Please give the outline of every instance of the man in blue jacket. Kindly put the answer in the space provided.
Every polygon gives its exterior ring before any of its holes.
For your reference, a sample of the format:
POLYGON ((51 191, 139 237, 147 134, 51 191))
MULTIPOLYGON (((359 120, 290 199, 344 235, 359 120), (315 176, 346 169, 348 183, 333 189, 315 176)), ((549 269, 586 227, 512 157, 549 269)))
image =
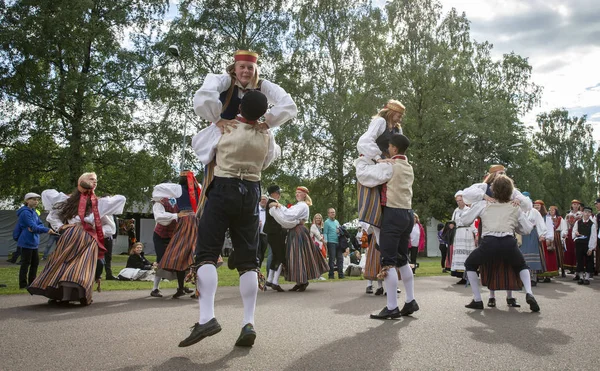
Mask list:
POLYGON ((22 254, 22 259, 19 276, 19 285, 20 289, 24 289, 36 278, 39 261, 38 249, 39 241, 39 234, 44 233, 57 234, 54 231, 44 226, 36 211, 36 208, 40 201, 41 196, 35 193, 26 193, 24 200, 24 206, 17 210, 18 221, 14 232, 14 236, 17 240, 17 245, 21 248, 22 254))

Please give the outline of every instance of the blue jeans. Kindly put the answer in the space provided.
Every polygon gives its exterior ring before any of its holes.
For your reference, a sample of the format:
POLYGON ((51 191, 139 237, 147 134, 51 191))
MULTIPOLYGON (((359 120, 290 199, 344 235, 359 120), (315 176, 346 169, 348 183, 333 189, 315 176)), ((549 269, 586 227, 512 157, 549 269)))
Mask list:
POLYGON ((339 279, 344 277, 343 270, 343 251, 339 247, 339 243, 332 243, 328 242, 327 245, 329 260, 329 277, 330 279, 334 278, 334 260, 337 267, 338 275, 339 279))

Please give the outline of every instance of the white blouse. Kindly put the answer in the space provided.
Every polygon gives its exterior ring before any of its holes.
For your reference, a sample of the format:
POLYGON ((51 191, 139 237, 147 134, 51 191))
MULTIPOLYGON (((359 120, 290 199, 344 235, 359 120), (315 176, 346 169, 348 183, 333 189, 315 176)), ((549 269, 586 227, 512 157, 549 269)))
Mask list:
POLYGON ((318 226, 316 224, 312 224, 310 228, 310 233, 311 237, 315 238, 315 240, 321 242, 323 241, 323 237, 320 231, 318 226))
POLYGON ((155 221, 159 224, 164 226, 168 226, 173 221, 177 221, 178 217, 177 213, 167 212, 164 207, 160 202, 155 202, 153 206, 153 213, 155 221))
POLYGON ((284 206, 278 207, 273 207, 269 208, 269 212, 272 217, 285 229, 291 229, 295 227, 299 224, 301 219, 305 220, 305 221, 309 220, 309 207, 305 202, 301 201, 294 205, 289 208, 285 208, 284 206))
POLYGON ((356 176, 359 183, 365 187, 372 188, 388 182, 393 177, 393 168, 392 164, 386 163, 376 163, 372 160, 364 156, 355 160, 354 164, 356 171, 356 176))
MULTIPOLYGON (((214 123, 219 121, 222 110, 222 104, 219 98, 220 94, 228 90, 231 85, 231 77, 227 74, 207 74, 203 84, 199 90, 195 93, 193 101, 193 107, 196 114, 204 119, 214 123)), ((289 120, 297 117, 297 109, 296 105, 289 94, 282 88, 276 84, 262 79, 261 86, 261 91, 266 97, 269 103, 272 107, 265 115, 267 125, 271 128, 277 127, 289 120)), ((242 90, 238 89, 240 99, 245 94, 242 90)))
MULTIPOLYGON (((64 224, 58 215, 58 210, 54 209, 53 208, 56 203, 65 201, 70 196, 52 189, 42 191, 42 200, 45 210, 50 211, 50 212, 46 219, 51 225, 56 231, 64 224)), ((102 224, 104 225, 109 223, 105 216, 110 215, 117 215, 122 214, 126 200, 125 196, 119 195, 104 197, 98 199, 98 209, 102 224)), ((90 213, 84 217, 84 221, 94 227, 94 217, 93 213, 90 213)), ((68 224, 82 223, 78 215, 68 220, 68 224)))
MULTIPOLYGON (((376 139, 381 135, 382 135, 387 128, 387 123, 383 117, 375 117, 371 122, 367 130, 359 139, 357 144, 357 148, 359 153, 368 159, 372 160, 376 160, 382 157, 381 156, 382 152, 376 142, 376 139)), ((402 134, 402 130, 401 127, 399 133, 402 134)))
MULTIPOLYGON (((219 141, 223 135, 220 130, 216 125, 210 125, 195 135, 192 139, 192 147, 199 159, 205 166, 211 163, 215 159, 217 148, 219 141)), ((266 169, 272 162, 281 156, 281 150, 280 146, 276 144, 271 130, 268 130, 269 140, 269 145, 267 155, 262 170, 266 169)), ((238 125, 247 125, 247 124, 239 122, 238 125)))
MULTIPOLYGON (((473 204, 476 202, 483 200, 486 193, 487 187, 487 183, 477 183, 463 190, 463 199, 466 204, 473 204)), ((511 200, 520 200, 520 207, 522 211, 526 213, 532 209, 532 201, 527 197, 522 195, 520 191, 515 188, 512 195, 511 200)))

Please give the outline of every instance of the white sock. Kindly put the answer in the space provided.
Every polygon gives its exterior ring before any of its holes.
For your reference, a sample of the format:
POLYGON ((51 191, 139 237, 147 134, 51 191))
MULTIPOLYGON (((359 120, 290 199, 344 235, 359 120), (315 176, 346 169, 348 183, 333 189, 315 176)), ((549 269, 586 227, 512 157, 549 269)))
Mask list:
POLYGON ((477 272, 473 271, 467 271, 467 276, 472 289, 473 294, 474 298, 475 301, 478 302, 482 301, 480 292, 479 287, 479 283, 477 275, 477 272))
POLYGON ((159 285, 161 280, 161 277, 155 276, 154 279, 153 291, 159 289, 159 285))
POLYGON ((588 280, 589 279, 588 274, 586 271, 584 274, 583 272, 583 278, 584 280, 588 280))
MULTIPOLYGON (((405 264, 405 265, 399 268, 400 272, 400 276, 404 286, 406 295, 405 302, 408 303, 414 300, 414 277, 413 272, 409 264, 405 264)), ((388 298, 391 293, 395 292, 397 288, 397 284, 392 290, 388 290, 388 298)), ((391 295, 394 296, 396 295, 391 295)))
POLYGON ((383 280, 379 280, 377 281, 378 283, 378 287, 381 288, 383 287, 383 280))
POLYGON ((275 271, 271 269, 269 269, 268 278, 267 277, 267 282, 273 282, 273 277, 275 273, 275 271))
POLYGON ((214 304, 218 281, 218 276, 216 267, 211 264, 206 264, 197 269, 197 286, 199 293, 199 324, 204 324, 210 321, 214 317, 214 304))
POLYGON ((372 286, 373 285, 373 281, 372 280, 368 280, 368 286, 372 286))
POLYGON ((507 299, 511 299, 513 297, 512 294, 512 290, 507 290, 507 299))
POLYGON ((489 290, 489 298, 494 298, 495 300, 495 290, 489 290))
POLYGON ((249 271, 240 276, 240 293, 242 298, 244 310, 244 316, 242 326, 250 323, 254 325, 254 318, 258 289, 258 278, 257 272, 253 271, 249 271))
POLYGON ((277 270, 278 271, 274 271, 274 275, 272 283, 276 285, 279 285, 278 281, 282 270, 282 264, 280 264, 277 270))
POLYGON ((524 269, 519 272, 519 276, 523 283, 524 288, 527 294, 532 294, 531 283, 529 279, 530 275, 530 271, 528 269, 524 269))
POLYGON ((387 298, 387 307, 390 311, 398 307, 397 295, 395 295, 395 291, 397 287, 398 282, 398 278, 396 269, 392 268, 387 271, 387 274, 384 280, 385 285, 387 293, 388 293, 387 298))

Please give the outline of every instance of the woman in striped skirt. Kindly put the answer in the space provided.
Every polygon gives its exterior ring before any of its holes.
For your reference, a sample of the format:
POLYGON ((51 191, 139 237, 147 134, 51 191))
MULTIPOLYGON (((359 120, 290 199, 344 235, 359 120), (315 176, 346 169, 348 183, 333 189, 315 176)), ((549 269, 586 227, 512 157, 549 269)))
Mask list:
POLYGON ((534 203, 534 208, 540 212, 546 226, 546 232, 541 241, 542 251, 542 255, 544 258, 546 269, 537 276, 544 279, 542 281, 547 283, 551 282, 551 277, 555 277, 559 275, 558 268, 558 263, 557 252, 554 248, 554 228, 551 217, 546 210, 545 203, 541 200, 536 200, 534 203))
POLYGON ((305 187, 299 186, 296 190, 296 204, 287 209, 277 202, 272 202, 269 206, 269 212, 282 227, 289 230, 287 238, 285 280, 297 283, 290 291, 305 291, 311 279, 316 279, 329 270, 328 263, 322 255, 314 246, 308 229, 304 226, 304 222, 309 220, 309 207, 313 204, 308 194, 309 190, 305 187))
POLYGON ((565 240, 568 230, 566 221, 562 218, 558 209, 556 206, 550 206, 549 213, 552 219, 552 223, 554 230, 554 238, 553 242, 554 246, 554 250, 557 254, 558 264, 559 268, 561 269, 562 277, 566 277, 564 264, 565 240))
POLYGON ((182 190, 181 197, 177 198, 177 207, 180 213, 185 213, 179 218, 175 232, 166 248, 165 253, 160 261, 157 276, 163 278, 171 280, 177 278, 178 284, 177 292, 172 297, 176 299, 187 294, 193 293, 193 290, 184 287, 186 272, 193 263, 197 236, 197 223, 196 212, 201 193, 201 189, 194 175, 191 171, 185 170, 180 173, 180 183, 182 190))
POLYGON ((52 189, 42 192, 42 198, 45 209, 50 211, 47 220, 53 228, 61 233, 55 252, 50 256, 48 262, 41 273, 27 289, 33 295, 42 295, 48 297, 51 302, 61 302, 78 301, 83 305, 89 305, 92 301, 92 288, 95 277, 98 283, 97 271, 101 273, 102 269, 97 270, 98 264, 102 264, 105 251, 103 226, 114 224, 111 216, 121 214, 126 200, 124 196, 118 195, 110 197, 97 198, 94 191, 97 185, 97 177, 95 173, 85 173, 79 179, 77 188, 70 196, 52 189))

